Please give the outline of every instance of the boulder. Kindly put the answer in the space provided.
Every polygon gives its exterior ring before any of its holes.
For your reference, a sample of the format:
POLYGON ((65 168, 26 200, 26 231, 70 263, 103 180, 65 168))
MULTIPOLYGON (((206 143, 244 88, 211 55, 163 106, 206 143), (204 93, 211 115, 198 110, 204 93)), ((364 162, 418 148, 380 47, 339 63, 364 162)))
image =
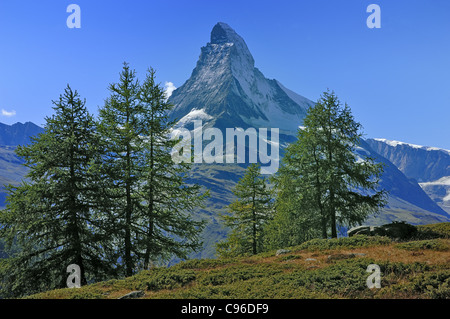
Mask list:
POLYGON ((285 254, 292 252, 291 251, 287 249, 280 249, 276 251, 276 256, 282 255, 285 254))
POLYGON ((411 238, 418 232, 416 227, 405 222, 395 222, 378 226, 367 226, 365 225, 351 228, 347 233, 349 237, 356 235, 362 235, 360 234, 371 236, 387 236, 394 239, 398 239, 402 240, 411 238))
POLYGON ((385 229, 386 235, 392 238, 403 240, 405 239, 409 239, 415 236, 417 232, 417 228, 415 226, 408 224, 404 222, 395 222, 381 226, 385 229))
POLYGON ((347 233, 349 237, 360 234, 366 235, 370 235, 370 226, 356 226, 358 227, 354 227, 347 231, 347 233))

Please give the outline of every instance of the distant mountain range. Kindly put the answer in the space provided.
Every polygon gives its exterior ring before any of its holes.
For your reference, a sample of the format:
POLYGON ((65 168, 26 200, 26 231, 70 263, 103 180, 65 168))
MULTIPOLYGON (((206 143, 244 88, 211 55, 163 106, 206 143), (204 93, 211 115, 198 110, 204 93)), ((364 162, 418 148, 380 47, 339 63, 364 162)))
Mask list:
POLYGON ((30 137, 38 134, 44 131, 42 128, 30 122, 23 123, 18 123, 11 125, 0 123, 0 208, 4 206, 6 194, 4 190, 4 185, 11 184, 15 185, 21 181, 26 173, 26 169, 23 165, 23 160, 16 155, 14 150, 19 145, 24 145, 30 143, 30 137))
POLYGON ((433 147, 429 147, 383 139, 368 139, 367 142, 377 153, 383 156, 393 163, 406 176, 415 180, 427 194, 433 200, 444 210, 450 214, 450 151, 433 147))
MULTIPOLYGON (((218 23, 213 27, 209 43, 202 47, 199 59, 189 79, 173 92, 169 100, 175 106, 170 117, 178 119, 178 128, 193 129, 194 120, 202 120, 204 128, 215 127, 220 129, 240 127, 269 128, 280 128, 280 148, 295 140, 296 131, 302 123, 308 109, 314 102, 288 89, 276 80, 267 78, 254 66, 255 62, 244 40, 231 27, 224 23, 218 23)), ((388 204, 379 215, 370 217, 365 223, 372 225, 378 225, 393 221, 403 220, 413 224, 423 224, 450 221, 450 151, 379 139, 363 140, 357 151, 362 155, 372 155, 377 161, 385 163, 385 171, 382 177, 381 186, 390 192, 388 204)), ((204 249, 192 257, 212 257, 214 253, 214 243, 224 238, 228 232, 218 220, 218 214, 224 211, 224 207, 233 200, 232 189, 244 172, 246 165, 234 164, 195 164, 191 176, 191 181, 200 184, 211 190, 211 197, 205 209, 199 211, 197 217, 208 220, 203 236, 205 240, 204 249)), ((42 128, 28 122, 24 124, 18 123, 11 126, 0 124, 0 180, 16 182, 26 173, 19 160, 13 153, 14 147, 29 142, 29 137, 42 132, 42 128)), ((2 206, 2 196, 0 188, 0 206, 2 206)))
POLYGON ((8 125, 6 124, 0 123, 0 146, 11 146, 15 147, 21 145, 28 144, 31 136, 34 136, 42 132, 43 132, 43 128, 42 128, 31 122, 21 123, 19 122, 12 125, 8 125))

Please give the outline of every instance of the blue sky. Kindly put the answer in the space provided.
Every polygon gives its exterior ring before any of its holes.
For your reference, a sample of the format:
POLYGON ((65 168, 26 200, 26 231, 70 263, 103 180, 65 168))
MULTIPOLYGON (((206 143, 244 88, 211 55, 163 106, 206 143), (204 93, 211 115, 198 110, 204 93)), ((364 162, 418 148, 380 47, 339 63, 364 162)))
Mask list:
POLYGON ((163 84, 168 80, 178 87, 188 79, 200 54, 200 48, 208 42, 212 27, 219 21, 226 22, 244 38, 255 59, 256 65, 266 77, 276 79, 292 90, 315 101, 328 88, 334 90, 341 100, 349 104, 357 121, 362 124, 367 137, 378 137, 450 149, 450 0, 388 0, 312 0, 308 1, 266 0, 183 0, 160 1, 146 0, 121 1, 107 0, 18 0, 12 1, 0 0, 0 122, 9 124, 30 121, 43 126, 45 117, 52 114, 51 100, 56 100, 68 83, 86 99, 89 110, 95 113, 108 95, 107 85, 116 81, 124 61, 128 61, 142 79, 150 66, 157 70, 157 80, 163 84), (368 29, 366 7, 373 2, 381 7, 381 29, 368 29), (81 29, 69 29, 66 24, 68 4, 79 4, 81 11, 81 29))

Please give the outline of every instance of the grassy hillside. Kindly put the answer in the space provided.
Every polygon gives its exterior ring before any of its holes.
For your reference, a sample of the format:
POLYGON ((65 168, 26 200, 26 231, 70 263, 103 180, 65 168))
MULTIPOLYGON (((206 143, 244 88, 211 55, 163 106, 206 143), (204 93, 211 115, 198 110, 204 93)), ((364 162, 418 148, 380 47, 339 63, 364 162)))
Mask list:
POLYGON ((396 298, 427 299, 431 298, 450 299, 450 222, 416 227, 419 231, 415 238, 408 241, 399 242, 386 237, 369 237, 361 235, 330 240, 316 239, 285 250, 283 254, 278 254, 274 251, 253 256, 230 259, 192 259, 167 268, 154 268, 131 277, 88 285, 78 289, 61 289, 34 295, 27 298, 46 299, 116 299, 132 291, 141 291, 141 298, 228 298, 232 299, 275 298, 396 298), (366 271, 369 264, 378 264, 381 270, 381 288, 367 289, 366 280, 370 274, 366 271))

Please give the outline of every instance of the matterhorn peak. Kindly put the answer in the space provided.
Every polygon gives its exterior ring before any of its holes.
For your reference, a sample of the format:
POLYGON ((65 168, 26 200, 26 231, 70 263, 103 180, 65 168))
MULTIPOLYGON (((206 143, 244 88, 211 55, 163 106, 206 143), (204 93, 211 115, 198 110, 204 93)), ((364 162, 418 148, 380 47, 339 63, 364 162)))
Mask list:
POLYGON ((222 22, 218 22, 213 28, 211 32, 211 38, 210 40, 211 44, 221 44, 230 43, 237 44, 237 43, 246 45, 244 40, 227 24, 222 22))
POLYGON ((218 22, 213 28, 211 32, 210 41, 209 45, 217 45, 225 49, 229 46, 233 53, 232 56, 237 57, 242 57, 247 61, 248 67, 253 68, 254 66, 254 60, 243 38, 239 35, 227 24, 222 22, 218 22))
POLYGON ((279 128, 292 134, 296 134, 298 127, 301 125, 307 109, 313 102, 287 89, 277 81, 268 79, 256 68, 254 60, 243 38, 239 35, 226 23, 220 22, 212 28, 210 40, 201 50, 200 56, 191 76, 182 86, 175 90, 169 100, 175 106, 171 116, 180 120, 180 124, 189 126, 192 121, 200 118, 218 127, 268 127, 279 128))

